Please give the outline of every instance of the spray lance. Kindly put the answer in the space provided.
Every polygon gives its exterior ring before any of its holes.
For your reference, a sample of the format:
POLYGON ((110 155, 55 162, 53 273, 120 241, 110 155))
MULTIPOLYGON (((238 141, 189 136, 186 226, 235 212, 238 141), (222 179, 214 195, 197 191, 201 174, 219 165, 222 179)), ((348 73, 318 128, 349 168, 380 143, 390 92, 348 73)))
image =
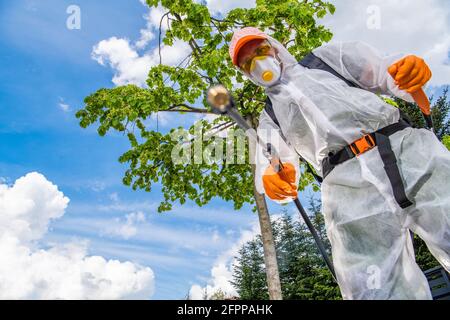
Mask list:
POLYGON ((411 94, 411 95, 421 110, 425 120, 427 127, 432 131, 434 131, 433 127, 433 123, 431 115, 431 111, 430 102, 426 94, 422 88, 412 93, 411 94))
MULTIPOLYGON (((262 139, 257 134, 236 109, 234 101, 228 90, 223 85, 217 85, 210 88, 207 93, 207 100, 215 113, 222 115, 226 115, 233 119, 239 127, 245 131, 248 137, 257 143, 265 150, 264 154, 270 162, 275 172, 280 172, 283 168, 283 164, 276 149, 269 143, 267 143, 262 139)), ((294 202, 302 218, 306 224, 313 237, 320 252, 327 266, 335 279, 336 279, 335 272, 331 261, 327 253, 323 242, 312 223, 298 198, 295 198, 294 202)))

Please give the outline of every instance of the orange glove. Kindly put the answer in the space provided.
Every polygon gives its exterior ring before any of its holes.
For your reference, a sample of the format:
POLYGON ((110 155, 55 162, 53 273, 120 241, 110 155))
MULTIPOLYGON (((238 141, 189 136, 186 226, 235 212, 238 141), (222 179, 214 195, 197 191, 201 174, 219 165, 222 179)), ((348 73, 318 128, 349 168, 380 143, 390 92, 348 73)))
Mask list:
POLYGON ((389 67, 388 71, 395 81, 396 85, 398 85, 401 90, 405 90, 411 94, 419 90, 431 79, 432 73, 430 69, 423 59, 413 55, 411 55, 406 57, 394 64, 389 67))
POLYGON ((288 163, 283 163, 283 169, 277 173, 271 165, 266 169, 264 174, 263 179, 264 188, 268 197, 273 200, 285 200, 289 198, 297 198, 298 195, 297 191, 297 187, 295 183, 296 177, 296 173, 295 168, 292 164, 288 163))

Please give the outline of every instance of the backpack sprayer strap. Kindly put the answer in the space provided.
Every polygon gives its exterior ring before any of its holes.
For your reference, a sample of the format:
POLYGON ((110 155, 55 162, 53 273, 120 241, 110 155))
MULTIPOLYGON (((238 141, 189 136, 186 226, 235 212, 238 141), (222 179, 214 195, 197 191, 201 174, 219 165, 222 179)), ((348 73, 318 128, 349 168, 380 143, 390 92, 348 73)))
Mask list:
MULTIPOLYGON (((393 124, 375 132, 364 136, 338 152, 324 159, 322 164, 323 172, 323 178, 319 177, 311 168, 307 162, 307 171, 311 173, 319 183, 338 165, 344 162, 362 154, 376 147, 377 146, 379 151, 387 174, 392 187, 394 196, 400 207, 406 208, 412 205, 412 202, 407 198, 403 183, 397 163, 395 155, 390 145, 389 136, 408 127, 411 127, 411 123, 408 117, 399 109, 401 120, 397 123, 393 124)), ((329 72, 338 78, 344 81, 348 86, 358 88, 359 86, 352 82, 346 79, 322 60, 310 52, 304 59, 299 62, 300 65, 310 69, 317 69, 329 72)), ((281 128, 274 111, 273 106, 269 98, 266 100, 266 106, 265 110, 277 126, 281 128)), ((432 127, 431 117, 426 117, 427 125, 432 127)), ((286 141, 286 139, 280 130, 283 139, 286 141)))
POLYGON ((384 165, 385 170, 393 190, 394 197, 401 208, 405 209, 413 204, 407 197, 395 154, 392 149, 390 142, 389 137, 394 134, 411 126, 406 121, 402 120, 396 123, 383 128, 373 133, 368 134, 350 144, 334 154, 331 154, 322 161, 324 179, 329 175, 336 166, 361 155, 374 148, 377 147, 384 165))

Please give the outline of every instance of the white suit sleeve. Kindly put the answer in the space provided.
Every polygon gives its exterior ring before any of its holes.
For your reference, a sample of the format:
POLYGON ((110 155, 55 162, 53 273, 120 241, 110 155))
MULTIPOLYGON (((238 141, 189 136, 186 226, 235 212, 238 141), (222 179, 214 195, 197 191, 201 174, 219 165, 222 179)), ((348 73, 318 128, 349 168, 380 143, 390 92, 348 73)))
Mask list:
MULTIPOLYGON (((298 183, 299 177, 299 155, 290 147, 287 144, 281 136, 280 129, 273 121, 267 113, 263 111, 259 119, 259 125, 257 131, 260 138, 266 143, 270 143, 277 151, 283 164, 288 162, 293 164, 296 170, 296 180, 298 183)), ((256 147, 255 158, 256 171, 255 172, 255 178, 256 190, 261 194, 265 194, 262 178, 266 169, 269 166, 269 162, 265 155, 265 151, 259 143, 256 147)), ((275 201, 281 203, 291 202, 289 201, 275 201)))
POLYGON ((374 48, 363 42, 339 42, 325 45, 314 50, 313 53, 346 79, 369 91, 385 95, 392 95, 409 102, 415 102, 410 94, 403 90, 400 90, 388 72, 390 66, 406 56, 405 54, 387 55, 383 55, 374 48))

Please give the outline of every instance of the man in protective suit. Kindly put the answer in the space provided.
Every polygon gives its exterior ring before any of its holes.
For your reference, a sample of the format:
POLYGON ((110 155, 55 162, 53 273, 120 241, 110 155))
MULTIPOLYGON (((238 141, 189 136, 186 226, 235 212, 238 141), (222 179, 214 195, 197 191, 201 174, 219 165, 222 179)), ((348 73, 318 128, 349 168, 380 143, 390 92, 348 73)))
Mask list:
POLYGON ((260 117, 258 132, 278 147, 280 159, 284 164, 282 171, 276 172, 264 158, 262 149, 257 154, 256 184, 259 192, 280 203, 291 201, 297 197, 297 182, 299 178, 299 157, 309 163, 322 178, 322 202, 328 237, 332 246, 333 261, 339 285, 344 299, 432 299, 427 280, 415 261, 410 230, 419 235, 426 243, 431 252, 446 270, 450 272, 450 153, 430 130, 413 128, 402 119, 399 109, 384 102, 377 94, 392 95, 414 103, 413 95, 421 89, 431 77, 431 72, 424 60, 412 55, 382 55, 373 48, 361 42, 327 44, 314 50, 310 56, 316 66, 311 69, 300 64, 281 43, 256 28, 244 28, 234 33, 230 48, 230 55, 235 66, 256 84, 264 87, 270 102, 260 117))

